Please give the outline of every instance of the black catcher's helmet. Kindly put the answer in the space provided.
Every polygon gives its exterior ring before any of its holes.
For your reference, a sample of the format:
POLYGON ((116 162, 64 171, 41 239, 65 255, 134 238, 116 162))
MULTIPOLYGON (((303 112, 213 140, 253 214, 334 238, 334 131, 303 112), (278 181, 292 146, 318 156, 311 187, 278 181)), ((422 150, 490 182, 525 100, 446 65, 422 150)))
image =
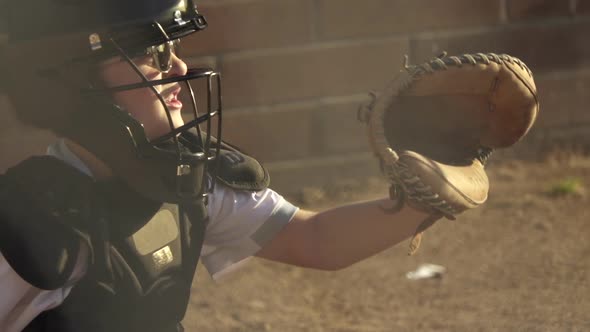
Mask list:
POLYGON ((205 180, 207 169, 219 152, 221 129, 221 84, 219 74, 210 68, 190 68, 184 76, 167 76, 171 54, 180 39, 207 27, 207 21, 197 10, 192 0, 8 0, 0 14, 9 40, 0 52, 7 92, 15 107, 18 116, 29 124, 50 129, 75 141, 104 161, 115 173, 141 194, 161 201, 176 202, 206 196, 205 180), (170 131, 158 138, 148 138, 142 124, 111 99, 112 93, 135 89, 150 89, 166 110, 170 131), (182 84, 190 96, 193 117, 176 129, 164 98, 155 87, 172 83, 182 84), (121 57, 137 75, 137 82, 114 87, 106 87, 98 82, 96 71, 98 64, 114 57, 121 57), (134 60, 137 56, 150 54, 156 66, 163 74, 162 79, 150 80, 139 69, 134 60), (196 79, 206 80, 207 110, 200 115, 190 81, 196 79), (211 137, 212 129, 216 129, 217 140, 211 137), (201 133, 200 125, 206 126, 201 133))

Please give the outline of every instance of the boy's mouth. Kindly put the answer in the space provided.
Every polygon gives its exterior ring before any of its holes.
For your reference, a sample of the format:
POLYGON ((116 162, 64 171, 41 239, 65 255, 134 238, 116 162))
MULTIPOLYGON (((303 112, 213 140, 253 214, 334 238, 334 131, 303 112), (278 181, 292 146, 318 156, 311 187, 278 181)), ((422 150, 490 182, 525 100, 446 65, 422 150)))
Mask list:
POLYGON ((181 90, 181 86, 176 86, 165 100, 167 106, 172 109, 178 109, 182 108, 183 104, 182 103, 178 98, 178 96, 181 90))

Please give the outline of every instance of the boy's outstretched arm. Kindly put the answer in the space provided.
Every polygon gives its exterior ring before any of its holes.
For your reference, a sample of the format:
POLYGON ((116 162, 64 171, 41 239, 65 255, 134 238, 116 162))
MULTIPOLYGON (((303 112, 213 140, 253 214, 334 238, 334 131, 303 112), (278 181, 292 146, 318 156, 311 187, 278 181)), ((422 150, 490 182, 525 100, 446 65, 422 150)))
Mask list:
POLYGON ((256 256, 293 265, 325 270, 335 270, 344 268, 393 246, 414 235, 418 227, 430 216, 426 213, 416 210, 406 205, 399 211, 391 214, 386 210, 391 207, 392 201, 388 199, 381 199, 340 206, 320 212, 314 212, 303 210, 298 211, 291 222, 268 244, 258 252, 256 256))

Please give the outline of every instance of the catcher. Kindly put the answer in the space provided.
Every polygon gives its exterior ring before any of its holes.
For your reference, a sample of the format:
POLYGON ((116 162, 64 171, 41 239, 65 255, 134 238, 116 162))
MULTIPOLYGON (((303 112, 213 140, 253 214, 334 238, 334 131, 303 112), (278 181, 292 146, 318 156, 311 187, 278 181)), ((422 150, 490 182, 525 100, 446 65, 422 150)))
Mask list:
POLYGON ((6 10, 10 41, 0 52, 5 91, 22 122, 54 131, 61 138, 49 147, 46 155, 26 159, 0 176, 0 331, 151 331, 162 332, 181 331, 197 263, 201 261, 215 279, 230 271, 251 255, 303 267, 330 270, 341 269, 416 235, 441 217, 453 218, 456 214, 484 203, 489 188, 483 165, 492 148, 508 147, 527 133, 539 109, 532 77, 522 62, 510 57, 491 54, 440 58, 418 66, 407 66, 405 72, 360 113, 368 125, 372 145, 392 188, 390 197, 317 212, 300 210, 269 187, 269 175, 259 162, 221 140, 221 82, 219 74, 210 68, 188 68, 178 52, 179 40, 208 26, 192 0, 67 1, 47 1, 36 3, 11 1, 6 10), (207 109, 199 114, 191 83, 204 80, 207 109), (192 97, 186 108, 178 96, 181 90, 192 97))

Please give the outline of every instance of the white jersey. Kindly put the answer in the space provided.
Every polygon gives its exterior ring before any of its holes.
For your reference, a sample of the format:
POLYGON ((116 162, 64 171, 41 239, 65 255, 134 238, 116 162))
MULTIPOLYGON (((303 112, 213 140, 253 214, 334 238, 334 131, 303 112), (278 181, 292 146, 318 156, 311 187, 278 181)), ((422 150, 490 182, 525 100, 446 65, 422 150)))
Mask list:
MULTIPOLYGON (((268 243, 293 217, 298 209, 270 188, 258 192, 240 191, 234 190, 220 183, 216 183, 213 193, 209 197, 208 211, 210 220, 206 230, 201 256, 201 261, 215 281, 229 272, 234 270, 268 243)), ((68 295, 75 283, 85 275, 88 258, 88 250, 84 246, 80 253, 73 273, 68 284, 58 290, 41 290, 27 283, 14 271, 0 252, 0 325, 0 332, 15 332, 20 331, 41 312, 59 306, 68 295)), ((48 154, 64 161, 90 176, 92 175, 88 167, 73 153, 69 150, 62 139, 48 147, 48 154)))

